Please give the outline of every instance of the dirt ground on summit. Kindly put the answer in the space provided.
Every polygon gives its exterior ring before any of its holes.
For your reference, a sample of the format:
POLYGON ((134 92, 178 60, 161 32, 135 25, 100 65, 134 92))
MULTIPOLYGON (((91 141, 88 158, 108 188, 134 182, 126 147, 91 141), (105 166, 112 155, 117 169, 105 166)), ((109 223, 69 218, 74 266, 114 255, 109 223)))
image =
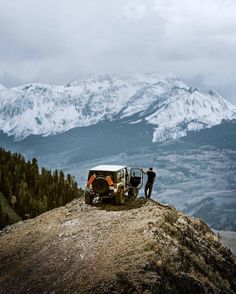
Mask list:
POLYGON ((225 289, 230 293, 235 290, 235 277, 236 269, 235 258, 229 250, 218 242, 217 236, 200 220, 187 217, 173 208, 154 201, 139 199, 135 202, 120 206, 98 203, 91 206, 84 204, 83 199, 78 199, 65 206, 43 214, 34 219, 18 223, 1 232, 0 241, 0 282, 1 286, 0 293, 8 293, 9 288, 14 293, 49 293, 53 291, 59 293, 127 293, 128 289, 132 293, 155 293, 158 289, 165 293, 170 293, 171 287, 175 287, 176 293, 180 293, 182 286, 204 293, 205 289, 225 289))

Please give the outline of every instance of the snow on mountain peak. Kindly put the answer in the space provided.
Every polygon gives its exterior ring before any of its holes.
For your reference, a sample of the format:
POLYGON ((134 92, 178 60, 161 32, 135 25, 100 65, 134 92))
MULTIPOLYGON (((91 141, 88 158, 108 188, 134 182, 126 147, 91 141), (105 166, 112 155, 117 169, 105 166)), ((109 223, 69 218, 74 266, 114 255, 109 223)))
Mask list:
POLYGON ((113 120, 129 118, 130 123, 137 121, 137 118, 154 126, 153 141, 161 141, 169 138, 174 139, 186 135, 188 131, 195 130, 220 124, 223 119, 228 120, 236 118, 236 107, 225 100, 214 91, 202 92, 198 89, 191 88, 173 75, 164 76, 159 74, 133 75, 132 76, 103 74, 105 75, 81 77, 76 81, 63 86, 53 86, 45 84, 30 84, 12 88, 0 88, 0 130, 19 139, 23 138, 31 134, 40 135, 46 135, 59 133, 77 127, 92 125, 106 119, 113 120))
POLYGON ((231 120, 236 118, 236 108, 234 106, 217 94, 212 92, 202 93, 198 90, 194 91, 184 91, 176 96, 171 97, 164 102, 167 102, 155 112, 145 119, 150 123, 156 125, 153 137, 153 141, 161 141, 167 139, 175 139, 187 135, 187 132, 201 129, 207 127, 211 127, 219 124, 224 120, 231 120))

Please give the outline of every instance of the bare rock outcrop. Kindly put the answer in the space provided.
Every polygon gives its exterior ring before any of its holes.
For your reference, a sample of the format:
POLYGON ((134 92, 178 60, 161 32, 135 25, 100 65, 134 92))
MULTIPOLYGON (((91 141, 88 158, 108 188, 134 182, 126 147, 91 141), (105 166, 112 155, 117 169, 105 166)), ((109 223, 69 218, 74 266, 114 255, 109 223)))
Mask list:
POLYGON ((0 293, 30 293, 236 293, 236 259, 230 250, 219 242, 218 238, 202 220, 188 217, 174 208, 151 200, 147 201, 141 198, 135 202, 128 203, 124 206, 116 206, 109 204, 97 204, 90 206, 84 204, 83 199, 77 199, 66 205, 43 214, 36 218, 15 224, 0 232, 0 293))

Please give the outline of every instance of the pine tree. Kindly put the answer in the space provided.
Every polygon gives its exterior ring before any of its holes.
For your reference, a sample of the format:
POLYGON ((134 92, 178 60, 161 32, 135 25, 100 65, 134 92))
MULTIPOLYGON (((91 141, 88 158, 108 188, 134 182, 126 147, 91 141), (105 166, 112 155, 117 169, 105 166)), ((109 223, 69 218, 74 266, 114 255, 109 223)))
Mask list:
POLYGON ((56 170, 53 172, 42 167, 40 173, 39 170, 38 163, 36 158, 33 158, 32 161, 25 161, 24 157, 20 154, 15 153, 13 154, 9 151, 0 148, 0 191, 11 203, 16 212, 23 218, 30 216, 36 216, 43 212, 58 206, 63 205, 74 198, 82 194, 78 188, 74 177, 69 174, 65 176, 63 172, 56 170))

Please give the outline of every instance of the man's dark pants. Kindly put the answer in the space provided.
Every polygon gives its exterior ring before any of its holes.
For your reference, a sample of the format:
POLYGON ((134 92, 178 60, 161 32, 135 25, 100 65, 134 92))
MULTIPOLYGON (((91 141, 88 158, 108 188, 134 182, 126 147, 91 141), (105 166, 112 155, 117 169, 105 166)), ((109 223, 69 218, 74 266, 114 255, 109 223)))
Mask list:
POLYGON ((152 191, 153 187, 153 183, 149 183, 147 182, 145 186, 145 198, 150 198, 151 196, 152 191))

